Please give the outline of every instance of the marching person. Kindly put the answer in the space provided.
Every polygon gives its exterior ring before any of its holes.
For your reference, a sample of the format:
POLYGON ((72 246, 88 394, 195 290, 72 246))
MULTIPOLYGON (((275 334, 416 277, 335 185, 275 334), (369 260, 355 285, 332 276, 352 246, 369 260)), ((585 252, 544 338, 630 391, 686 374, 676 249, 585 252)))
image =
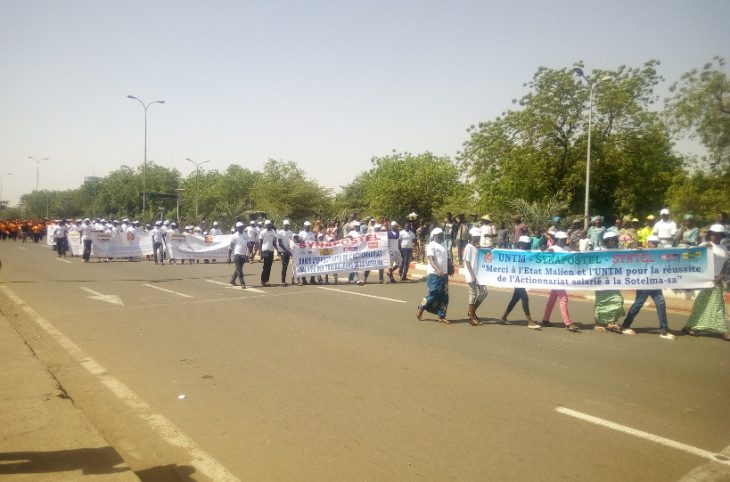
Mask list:
POLYGON ((402 273, 402 266, 403 262, 400 250, 400 233, 398 229, 398 225, 396 221, 391 221, 390 225, 390 229, 387 233, 389 254, 390 256, 390 266, 387 273, 389 278, 389 283, 395 283, 394 272, 398 269, 402 273))
POLYGON ((400 250, 402 258, 401 271, 401 281, 411 281, 407 276, 410 267, 410 263, 413 259, 414 243, 416 236, 413 230, 411 222, 408 222, 399 234, 400 246, 400 250))
MULTIPOLYGON (((529 297, 525 287, 514 287, 513 295, 501 319, 502 324, 510 324, 507 318, 519 300, 521 301, 523 310, 528 322, 527 328, 535 330, 539 330, 542 326, 536 323, 531 317, 529 305, 529 297)), ((516 245, 517 249, 528 251, 531 251, 532 242, 529 236, 523 235, 518 238, 516 245)))
POLYGON ((263 261, 263 266, 261 276, 261 285, 265 287, 271 286, 269 282, 271 270, 274 258, 274 250, 278 251, 277 238, 277 233, 271 221, 267 219, 264 224, 263 228, 259 235, 261 254, 263 261))
MULTIPOLYGON (((669 331, 666 310, 666 304, 662 289, 654 289, 650 290, 637 290, 634 302, 630 308, 627 315, 622 324, 622 334, 631 335, 636 333, 631 327, 634 319, 641 309, 648 297, 652 298, 655 305, 660 326, 660 338, 670 340, 676 340, 676 336, 669 331)), ((660 241, 656 235, 651 235, 647 240, 648 248, 657 248, 660 241)))
POLYGON ((660 220, 655 223, 652 232, 652 234, 657 236, 659 240, 659 248, 669 248, 673 247, 675 237, 677 233, 677 224, 669 219, 670 212, 666 207, 660 210, 660 220))
POLYGON ((722 241, 725 237, 725 227, 718 223, 710 226, 708 234, 709 240, 699 246, 707 246, 712 253, 713 265, 713 287, 702 289, 694 301, 690 315, 682 331, 687 334, 696 336, 698 331, 708 331, 722 334, 724 339, 730 341, 726 319, 726 312, 723 291, 723 281, 727 273, 730 254, 722 241))
MULTIPOLYGON (((352 229, 346 234, 346 238, 354 239, 358 239, 361 235, 360 231, 361 225, 360 221, 355 220, 350 223, 352 229)), ((357 284, 359 285, 363 283, 358 277, 358 271, 353 271, 348 274, 348 284, 357 284)))
MULTIPOLYGON (((594 330, 598 332, 603 332, 610 331, 616 333, 621 333, 621 327, 618 323, 618 319, 625 314, 623 296, 619 290, 599 290, 595 291, 595 298, 594 313, 595 325, 594 330)), ((612 231, 606 231, 603 235, 601 250, 614 250, 618 248, 618 237, 616 233, 612 231)))
POLYGON ((228 263, 230 266, 232 254, 234 256, 235 266, 234 272, 229 282, 232 286, 236 286, 236 279, 240 281, 241 288, 245 289, 246 287, 243 271, 243 267, 246 260, 248 250, 249 240, 246 232, 244 232, 244 224, 240 221, 235 224, 236 231, 231 237, 228 253, 228 263))
POLYGON ((66 257, 66 253, 68 249, 68 229, 66 225, 66 220, 64 219, 56 227, 53 232, 53 238, 57 249, 58 257, 66 257))
MULTIPOLYGON (((568 296, 566 290, 551 290, 549 296, 542 319, 542 325, 546 327, 551 326, 550 318, 557 299, 560 299, 560 310, 563 322, 566 329, 571 332, 577 332, 581 331, 572 323, 568 308, 568 296)), ((569 249, 566 244, 568 237, 567 233, 563 231, 559 231, 555 233, 555 244, 546 250, 550 252, 567 252, 569 249)))
POLYGON ((253 263, 254 257, 257 251, 257 244, 256 240, 258 239, 259 231, 256 225, 255 221, 252 220, 246 228, 246 232, 248 240, 247 250, 247 254, 249 262, 253 263))
POLYGON ((469 323, 473 326, 477 326, 482 324, 477 315, 476 311, 487 296, 487 286, 478 283, 476 274, 478 267, 478 248, 480 245, 482 237, 482 232, 480 228, 473 226, 469 232, 470 238, 470 243, 466 245, 463 251, 463 263, 465 268, 464 277, 469 289, 468 300, 468 311, 469 323))
MULTIPOLYGON (((315 233, 311 230, 311 221, 305 221, 303 226, 303 230, 299 231, 299 242, 306 242, 311 243, 315 241, 316 239, 315 233)), ((308 284, 306 278, 307 277, 299 277, 299 284, 300 286, 308 284)), ((316 285, 317 283, 315 276, 311 276, 309 283, 316 285)))
POLYGON ((442 243, 444 239, 444 233, 443 229, 436 227, 431 232, 431 241, 426 247, 426 255, 428 260, 427 269, 427 283, 428 294, 423 298, 422 302, 418 307, 416 315, 417 319, 422 320, 424 310, 437 315, 440 323, 449 324, 446 314, 449 300, 448 285, 448 261, 449 255, 447 250, 442 243))
POLYGON ((158 264, 158 252, 159 254, 159 263, 164 267, 164 259, 163 255, 164 251, 164 233, 162 221, 157 221, 155 224, 155 228, 152 229, 151 233, 153 244, 153 251, 155 264, 158 264))
POLYGON ((280 255, 282 268, 281 275, 281 282, 283 287, 289 286, 286 281, 288 268, 291 258, 291 244, 295 235, 290 229, 290 221, 286 218, 283 222, 283 228, 277 232, 278 251, 280 255))
POLYGON ((88 264, 90 257, 92 245, 92 232, 93 228, 90 223, 90 218, 85 218, 83 223, 80 227, 80 240, 83 245, 83 250, 82 261, 88 264))

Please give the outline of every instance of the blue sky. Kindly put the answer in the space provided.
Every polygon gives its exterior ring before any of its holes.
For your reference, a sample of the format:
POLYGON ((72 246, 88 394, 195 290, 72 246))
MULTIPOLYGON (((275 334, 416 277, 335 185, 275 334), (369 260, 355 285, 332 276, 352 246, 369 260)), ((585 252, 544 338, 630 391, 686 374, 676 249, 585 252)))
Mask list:
POLYGON ((334 191, 371 166, 370 159, 396 150, 454 156, 466 138, 467 126, 491 119, 512 106, 511 100, 526 93, 523 85, 541 65, 559 69, 582 59, 588 69, 612 69, 620 65, 639 66, 653 57, 662 61, 660 94, 683 73, 721 55, 730 61, 730 1, 563 1, 559 2, 423 1, 260 1, 68 1, 0 0, 0 133, 0 174, 13 173, 3 178, 4 198, 15 204, 20 195, 35 189, 36 165, 28 156, 51 158, 40 165, 40 189, 78 188, 86 175, 104 175, 122 165, 140 166, 143 156, 143 111, 140 104, 125 97, 131 93, 147 102, 164 98, 166 104, 150 106, 148 117, 148 159, 188 175, 195 167, 184 159, 211 160, 205 168, 223 170, 232 163, 259 170, 268 158, 296 161, 310 176, 334 191))

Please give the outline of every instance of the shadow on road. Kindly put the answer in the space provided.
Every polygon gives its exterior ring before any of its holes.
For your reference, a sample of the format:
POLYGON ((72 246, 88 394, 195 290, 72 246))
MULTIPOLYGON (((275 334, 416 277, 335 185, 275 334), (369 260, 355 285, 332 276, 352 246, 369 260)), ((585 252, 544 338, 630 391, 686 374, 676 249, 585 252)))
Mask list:
POLYGON ((131 471, 127 466, 117 467, 125 462, 112 447, 101 447, 99 448, 86 448, 67 450, 47 451, 8 452, 0 453, 0 474, 29 474, 48 473, 81 470, 84 475, 121 473, 131 471))

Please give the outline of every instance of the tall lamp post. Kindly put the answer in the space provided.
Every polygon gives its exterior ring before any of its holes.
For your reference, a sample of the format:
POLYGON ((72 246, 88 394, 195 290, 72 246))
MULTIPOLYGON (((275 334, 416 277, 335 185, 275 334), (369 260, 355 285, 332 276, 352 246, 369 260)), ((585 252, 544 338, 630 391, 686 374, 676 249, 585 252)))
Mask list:
POLYGON ((3 179, 5 176, 9 176, 13 174, 11 173, 3 173, 5 174, 0 174, 0 206, 2 206, 4 202, 3 199, 3 179))
POLYGON ((199 189, 198 184, 199 172, 200 166, 211 161, 209 160, 204 161, 197 163, 189 158, 185 158, 190 162, 196 166, 196 183, 195 206, 195 218, 196 222, 199 221, 198 214, 198 205, 199 189))
POLYGON ((37 166, 36 185, 36 191, 40 190, 39 189, 39 166, 41 161, 45 161, 50 159, 47 157, 39 159, 33 156, 29 156, 27 157, 35 161, 37 166))
POLYGON ((588 230, 589 218, 589 197, 590 183, 591 161, 591 142, 592 120, 592 115, 594 95, 594 88, 603 81, 611 80, 610 76, 603 77, 597 80, 589 79, 584 73, 582 68, 578 66, 573 66, 573 72, 585 80, 589 87, 590 92, 589 99, 589 109, 588 132, 586 162, 585 204, 584 211, 584 229, 588 230))
POLYGON ((147 153, 147 111, 150 106, 156 103, 163 104, 166 102, 163 100, 159 100, 151 102, 146 104, 140 99, 136 97, 131 95, 127 95, 128 98, 136 100, 141 104, 144 110, 144 153, 143 176, 143 185, 142 208, 142 213, 144 217, 146 206, 146 175, 147 153))
POLYGON ((179 226, 180 222, 180 194, 186 190, 183 188, 177 188, 175 189, 176 193, 176 221, 179 226))

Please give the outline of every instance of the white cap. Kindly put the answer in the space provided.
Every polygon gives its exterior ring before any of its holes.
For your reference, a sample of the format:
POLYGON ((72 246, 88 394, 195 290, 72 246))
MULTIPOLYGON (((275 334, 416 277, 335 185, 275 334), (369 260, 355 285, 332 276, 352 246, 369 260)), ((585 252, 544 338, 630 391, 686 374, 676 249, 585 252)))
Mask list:
POLYGON ((711 232, 720 233, 724 233, 725 231, 724 226, 720 224, 714 224, 710 226, 709 231, 711 232))
POLYGON ((239 227, 243 227, 244 225, 244 223, 239 221, 240 222, 237 222, 235 226, 237 227, 235 228, 239 227))
POLYGON ((437 227, 431 231, 431 236, 434 236, 439 234, 443 234, 443 230, 441 228, 437 227))
POLYGON ((469 231, 470 236, 475 237, 481 237, 482 234, 480 229, 476 227, 472 227, 469 231))
POLYGON ((567 239, 568 237, 567 233, 563 231, 559 231, 555 233, 555 237, 558 239, 567 239))
POLYGON ((85 218, 84 221, 85 222, 90 222, 90 219, 89 218, 85 218))
POLYGON ((311 225, 310 221, 305 221, 304 224, 304 226, 311 226, 311 225))
POLYGON ((161 226, 162 225, 162 221, 158 221, 160 220, 156 221, 155 225, 157 226, 161 226))
POLYGON ((289 225, 290 223, 291 222, 287 219, 286 219, 283 221, 283 225, 289 225))
POLYGON ((523 235, 518 238, 518 242, 525 243, 530 243, 532 242, 529 236, 527 236, 523 235))
POLYGON ((218 226, 218 222, 216 221, 214 221, 213 224, 213 226, 218 226))
POLYGON ((271 220, 267 220, 269 219, 265 220, 264 224, 266 225, 270 225, 272 224, 271 220))
POLYGON ((617 237, 617 233, 613 231, 606 231, 603 235, 603 239, 609 239, 607 238, 617 237))
POLYGON ((664 208, 660 210, 660 215, 669 215, 670 213, 668 209, 666 208, 664 208))
POLYGON ((251 220, 249 224, 253 226, 256 224, 255 221, 251 220))
POLYGON ((170 221, 169 220, 165 220, 164 223, 164 225, 169 225, 170 223, 170 221))
POLYGON ((399 224, 395 221, 391 221, 390 224, 392 226, 396 226, 399 224))

